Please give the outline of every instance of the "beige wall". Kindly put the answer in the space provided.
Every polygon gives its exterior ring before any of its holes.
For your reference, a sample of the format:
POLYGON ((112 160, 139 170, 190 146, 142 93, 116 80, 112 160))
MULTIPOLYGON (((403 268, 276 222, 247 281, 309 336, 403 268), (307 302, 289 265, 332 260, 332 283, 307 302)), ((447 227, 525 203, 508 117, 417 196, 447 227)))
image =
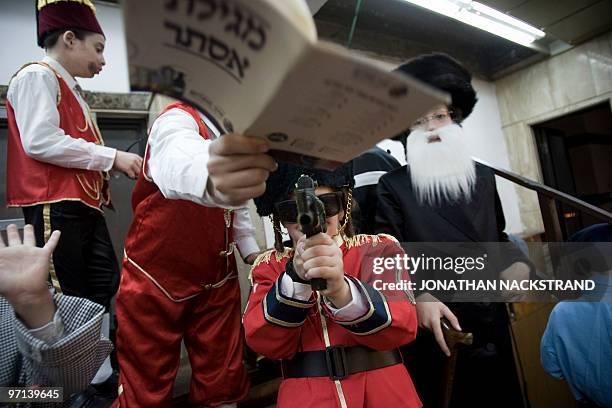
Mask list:
MULTIPOLYGON (((495 82, 503 132, 509 152, 511 170, 524 176, 538 181, 542 181, 535 139, 530 126, 595 104, 612 100, 612 31, 581 45, 503 78, 495 82)), ((532 235, 544 231, 536 194, 520 187, 516 187, 518 194, 523 235, 532 235)))

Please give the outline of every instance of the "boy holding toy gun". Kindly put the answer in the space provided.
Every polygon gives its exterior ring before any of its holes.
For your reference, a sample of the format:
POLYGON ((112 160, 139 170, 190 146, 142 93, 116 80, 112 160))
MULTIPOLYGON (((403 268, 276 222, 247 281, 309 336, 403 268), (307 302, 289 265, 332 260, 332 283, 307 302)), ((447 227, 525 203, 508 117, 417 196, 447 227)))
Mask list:
POLYGON ((388 235, 353 235, 350 219, 352 174, 350 166, 345 165, 333 172, 305 169, 281 163, 278 170, 270 175, 264 195, 254 200, 260 215, 272 215, 275 231, 275 249, 258 256, 252 270, 253 288, 243 320, 247 342, 253 350, 273 359, 282 359, 283 378, 277 401, 278 407, 296 406, 298 400, 303 407, 380 407, 395 406, 421 407, 420 402, 408 373, 403 365, 397 347, 414 339, 417 327, 414 299, 410 292, 377 290, 375 279, 394 282, 409 275, 404 271, 395 269, 386 271, 379 275, 373 273, 372 260, 379 257, 393 257, 404 252, 396 241, 388 235), (286 227, 293 242, 293 248, 283 248, 280 223, 286 227))

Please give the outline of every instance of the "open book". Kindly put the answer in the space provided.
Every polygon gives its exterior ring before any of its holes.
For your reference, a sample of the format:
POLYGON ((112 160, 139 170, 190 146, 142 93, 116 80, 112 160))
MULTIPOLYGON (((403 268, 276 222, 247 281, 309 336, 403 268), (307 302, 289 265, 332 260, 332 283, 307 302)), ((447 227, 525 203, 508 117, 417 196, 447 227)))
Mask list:
POLYGON ((420 82, 399 74, 384 71, 373 63, 336 45, 317 41, 315 25, 304 0, 125 0, 124 9, 131 89, 158 92, 186 101, 201 110, 224 132, 239 132, 268 139, 277 159, 296 162, 311 167, 332 168, 357 156, 383 139, 392 137, 408 129, 413 121, 436 105, 449 103, 448 96, 420 82))

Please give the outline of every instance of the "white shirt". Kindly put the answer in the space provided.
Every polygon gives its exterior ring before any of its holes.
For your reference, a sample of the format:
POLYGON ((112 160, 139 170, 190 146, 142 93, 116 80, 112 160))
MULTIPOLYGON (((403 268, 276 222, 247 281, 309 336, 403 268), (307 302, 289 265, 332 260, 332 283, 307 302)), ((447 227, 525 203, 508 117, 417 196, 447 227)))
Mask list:
MULTIPOLYGON (((181 109, 172 109, 160 116, 154 123, 149 135, 148 144, 149 157, 147 165, 146 176, 153 180, 165 198, 187 200, 204 206, 215 207, 221 206, 207 192, 209 147, 212 140, 205 140, 199 134, 198 124, 190 115, 181 109)), ((247 207, 236 208, 233 227, 234 239, 243 258, 260 250, 254 237, 254 229, 247 207)), ((214 138, 219 133, 205 117, 201 115, 210 130, 210 136, 214 138)))
MULTIPOLYGON (((98 171, 107 171, 111 169, 115 159, 116 149, 100 145, 71 137, 64 132, 59 126, 60 118, 57 108, 58 83, 54 73, 49 69, 39 64, 32 64, 20 71, 11 81, 7 94, 7 98, 14 110, 17 125, 25 153, 30 157, 37 160, 64 167, 84 169, 98 171)), ((86 103, 75 89, 78 84, 62 65, 52 58, 47 56, 42 60, 60 74, 72 91, 73 95, 77 98, 86 118, 91 118, 89 108, 86 103)))

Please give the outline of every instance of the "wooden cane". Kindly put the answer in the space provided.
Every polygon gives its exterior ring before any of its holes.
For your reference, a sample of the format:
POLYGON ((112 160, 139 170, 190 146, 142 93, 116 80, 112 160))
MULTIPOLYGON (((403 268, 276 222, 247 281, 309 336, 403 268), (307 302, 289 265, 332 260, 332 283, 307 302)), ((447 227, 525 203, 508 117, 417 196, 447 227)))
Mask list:
POLYGON ((441 318, 441 325, 445 341, 449 349, 451 354, 444 363, 443 372, 443 383, 444 387, 443 392, 442 408, 450 408, 455 371, 457 362, 458 352, 460 348, 468 346, 473 343, 473 334, 455 330, 446 318, 441 318))

